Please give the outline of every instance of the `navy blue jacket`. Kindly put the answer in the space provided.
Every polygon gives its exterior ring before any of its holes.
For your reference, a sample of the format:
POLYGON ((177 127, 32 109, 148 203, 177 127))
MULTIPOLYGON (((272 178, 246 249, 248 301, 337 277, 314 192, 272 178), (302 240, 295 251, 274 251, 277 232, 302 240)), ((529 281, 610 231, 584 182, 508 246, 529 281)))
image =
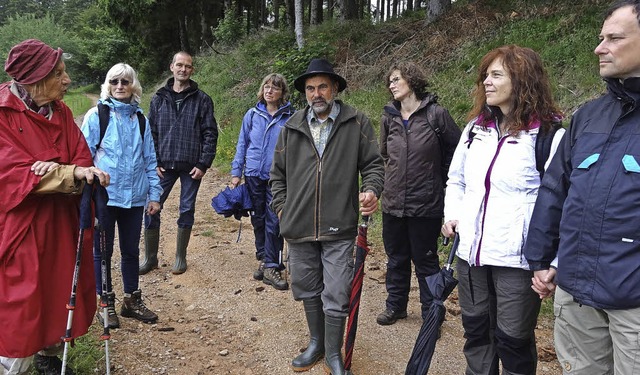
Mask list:
POLYGON ((217 124, 214 115, 213 101, 207 94, 198 89, 198 84, 190 80, 190 88, 185 91, 186 95, 178 110, 172 96, 174 79, 170 78, 166 85, 158 90, 152 99, 148 118, 156 150, 158 167, 190 171, 194 166, 205 172, 210 167, 215 157, 218 133, 217 124))
POLYGON ((630 78, 621 83, 617 80, 607 80, 609 93, 584 105, 573 115, 568 136, 564 137, 555 156, 544 176, 536 203, 524 252, 532 270, 547 269, 557 253, 558 259, 558 283, 561 288, 571 294, 578 303, 597 308, 623 309, 640 307, 640 78, 630 78))

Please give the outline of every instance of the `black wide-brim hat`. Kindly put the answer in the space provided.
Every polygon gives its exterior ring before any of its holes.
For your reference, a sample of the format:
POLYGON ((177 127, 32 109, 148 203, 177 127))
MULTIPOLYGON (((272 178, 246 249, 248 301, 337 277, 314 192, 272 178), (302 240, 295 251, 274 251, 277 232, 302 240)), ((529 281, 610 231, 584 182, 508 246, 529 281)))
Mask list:
POLYGON ((327 75, 334 79, 338 82, 338 92, 342 91, 347 87, 347 83, 345 79, 341 76, 335 73, 332 65, 325 59, 312 59, 305 73, 301 75, 294 80, 294 86, 300 93, 305 93, 305 83, 307 78, 317 75, 327 75))

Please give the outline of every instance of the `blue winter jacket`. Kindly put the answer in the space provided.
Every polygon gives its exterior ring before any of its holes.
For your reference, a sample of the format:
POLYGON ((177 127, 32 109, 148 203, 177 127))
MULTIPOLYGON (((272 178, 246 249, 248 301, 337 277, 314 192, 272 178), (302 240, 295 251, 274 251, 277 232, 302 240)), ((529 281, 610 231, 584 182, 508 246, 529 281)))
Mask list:
POLYGON ((100 132, 99 117, 97 107, 90 109, 85 116, 82 127, 82 131, 88 143, 94 162, 95 166, 110 174, 110 185, 106 187, 109 198, 108 206, 126 208, 146 206, 147 201, 154 201, 159 202, 162 191, 156 169, 157 164, 153 141, 148 121, 145 126, 144 137, 141 136, 136 112, 142 112, 137 103, 129 104, 110 99, 98 101, 110 107, 109 117, 109 123, 102 141, 98 147, 100 132))
POLYGON ((235 157, 232 163, 231 175, 237 177, 248 176, 261 178, 263 180, 269 180, 269 174, 272 162, 275 147, 280 131, 293 112, 289 102, 282 105, 272 117, 267 111, 265 102, 258 102, 255 107, 250 109, 244 116, 237 144, 235 157))
POLYGON ((597 308, 624 309, 640 307, 640 78, 630 78, 621 83, 617 80, 607 80, 609 93, 584 105, 574 114, 568 133, 561 142, 556 154, 544 176, 533 213, 524 253, 532 270, 548 269, 551 261, 558 255, 558 283, 561 288, 571 294, 578 303, 597 308))

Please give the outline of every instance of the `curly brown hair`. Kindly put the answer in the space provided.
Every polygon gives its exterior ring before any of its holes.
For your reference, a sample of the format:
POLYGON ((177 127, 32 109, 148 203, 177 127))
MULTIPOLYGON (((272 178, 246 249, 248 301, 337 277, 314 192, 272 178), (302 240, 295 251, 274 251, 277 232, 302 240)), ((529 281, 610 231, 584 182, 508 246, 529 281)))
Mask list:
POLYGON ((541 122, 541 130, 545 131, 549 129, 552 123, 562 117, 562 113, 553 99, 550 82, 539 54, 532 49, 515 45, 507 45, 491 50, 482 59, 478 71, 478 75, 473 93, 474 105, 468 116, 468 120, 481 116, 484 120, 481 125, 485 125, 496 116, 506 124, 506 131, 513 136, 520 131, 528 130, 529 124, 534 118, 541 122), (489 106, 486 101, 485 87, 483 83, 487 77, 488 67, 497 59, 501 59, 503 66, 509 75, 512 83, 512 91, 510 107, 512 110, 505 116, 498 107, 489 106))
POLYGON ((389 84, 390 78, 394 71, 399 71, 403 79, 407 81, 408 85, 415 94, 417 98, 421 100, 425 98, 429 93, 426 89, 429 85, 426 79, 426 76, 423 70, 415 63, 406 61, 401 61, 393 64, 389 70, 385 78, 385 82, 390 93, 389 84))

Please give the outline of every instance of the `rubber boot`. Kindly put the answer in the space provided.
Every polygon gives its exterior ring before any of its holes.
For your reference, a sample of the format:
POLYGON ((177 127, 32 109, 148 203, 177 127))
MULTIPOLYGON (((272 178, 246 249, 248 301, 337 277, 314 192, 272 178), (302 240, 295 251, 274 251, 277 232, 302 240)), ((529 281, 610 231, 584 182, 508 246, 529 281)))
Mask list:
POLYGON ((145 258, 139 266, 139 275, 143 275, 149 272, 154 269, 158 269, 158 259, 157 257, 159 245, 159 228, 155 229, 144 229, 145 258))
POLYGON ((178 228, 177 237, 176 260, 171 272, 174 274, 181 274, 185 272, 187 268, 186 256, 187 252, 187 248, 190 238, 191 228, 178 228))
POLYGON ((300 372, 309 370, 321 359, 324 354, 325 326, 325 318, 322 301, 320 297, 304 300, 303 301, 304 308, 310 335, 309 343, 305 351, 293 359, 291 366, 293 371, 300 372))
POLYGON ((337 375, 348 375, 344 368, 344 362, 342 356, 341 349, 342 349, 346 317, 337 317, 325 316, 325 352, 324 369, 326 374, 337 375))

